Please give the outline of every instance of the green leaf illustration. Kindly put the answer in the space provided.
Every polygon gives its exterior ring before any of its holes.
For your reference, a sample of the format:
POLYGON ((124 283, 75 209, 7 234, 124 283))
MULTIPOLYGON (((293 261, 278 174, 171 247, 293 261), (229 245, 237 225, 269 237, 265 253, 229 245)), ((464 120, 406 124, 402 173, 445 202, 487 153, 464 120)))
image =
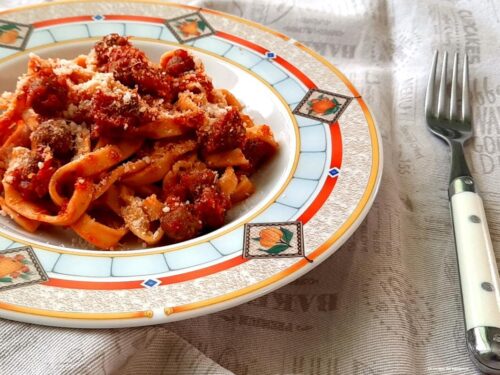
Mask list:
POLYGON ((24 259, 20 262, 26 265, 31 264, 31 263, 28 259, 24 259))
POLYGON ((2 278, 0 278, 0 282, 12 282, 12 278, 6 277, 2 278))
POLYGON ((206 27, 206 23, 204 21, 200 20, 197 23, 198 28, 203 32, 204 31, 206 27))
POLYGON ((258 241, 260 241, 260 237, 252 237, 254 238, 250 238, 254 241, 260 242, 258 241))
POLYGON ((278 244, 273 246, 267 250, 267 253, 272 254, 278 254, 284 251, 290 247, 289 245, 285 244, 278 244))
POLYGON ((283 227, 280 227, 280 229, 283 234, 282 240, 288 244, 290 247, 290 241, 291 241, 293 237, 293 233, 289 230, 283 227))
POLYGON ((30 275, 26 274, 21 274, 20 277, 24 280, 28 280, 30 279, 30 275))
POLYGON ((326 111, 325 111, 324 115, 328 115, 333 114, 337 112, 339 108, 338 106, 330 108, 326 111))
POLYGON ((13 24, 6 24, 1 26, 0 25, 0 30, 3 31, 7 31, 15 29, 19 31, 21 31, 21 30, 17 25, 13 24))

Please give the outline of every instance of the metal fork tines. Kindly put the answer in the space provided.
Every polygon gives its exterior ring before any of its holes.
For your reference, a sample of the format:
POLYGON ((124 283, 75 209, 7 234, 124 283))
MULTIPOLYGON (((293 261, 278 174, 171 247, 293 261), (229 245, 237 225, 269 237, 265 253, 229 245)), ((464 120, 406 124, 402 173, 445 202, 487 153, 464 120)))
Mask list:
POLYGON ((451 84, 448 91, 447 68, 448 53, 444 51, 441 67, 441 75, 438 83, 436 79, 436 71, 438 63, 438 50, 434 55, 431 72, 428 83, 425 101, 425 113, 428 126, 431 132, 443 139, 450 145, 452 152, 452 169, 450 178, 450 182, 456 178, 462 176, 469 176, 470 174, 467 164, 463 155, 463 145, 472 135, 472 114, 469 93, 468 57, 465 55, 463 60, 462 79, 460 83, 458 81, 458 62, 459 58, 458 53, 454 54, 451 84), (458 95, 459 84, 461 87, 461 98, 458 95), (459 104, 461 101, 461 110, 459 115, 459 104), (436 99, 436 90, 438 94, 436 99))
MULTIPOLYGON (((434 55, 432 66, 427 89, 425 104, 425 111, 427 119, 434 118, 444 120, 459 120, 457 106, 458 102, 457 89, 458 61, 458 52, 454 56, 450 96, 449 116, 446 116, 447 67, 448 53, 444 52, 441 70, 441 77, 439 83, 439 94, 437 104, 437 111, 434 111, 435 103, 434 103, 436 79, 436 71, 439 54, 437 50, 434 55)), ((471 123, 471 106, 469 98, 468 56, 465 54, 463 63, 462 86, 462 111, 460 120, 464 122, 471 123)))

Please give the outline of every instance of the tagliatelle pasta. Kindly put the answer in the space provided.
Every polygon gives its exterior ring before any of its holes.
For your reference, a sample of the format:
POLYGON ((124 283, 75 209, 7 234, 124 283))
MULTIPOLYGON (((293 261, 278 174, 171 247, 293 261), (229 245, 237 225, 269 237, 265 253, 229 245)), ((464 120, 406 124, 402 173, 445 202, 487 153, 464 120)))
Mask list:
POLYGON ((135 236, 147 245, 169 244, 187 240, 224 225, 226 213, 234 204, 249 197, 256 190, 249 177, 276 153, 278 145, 268 125, 255 125, 250 117, 242 113, 243 107, 228 90, 214 88, 200 61, 183 49, 168 51, 161 58, 159 64, 153 63, 125 37, 111 33, 96 44, 88 55, 81 55, 72 60, 46 59, 31 54, 27 73, 19 78, 15 91, 3 93, 0 99, 0 174, 2 178, 0 204, 3 213, 28 232, 34 232, 41 226, 61 226, 70 228, 81 237, 99 249, 119 249, 120 244, 135 236))

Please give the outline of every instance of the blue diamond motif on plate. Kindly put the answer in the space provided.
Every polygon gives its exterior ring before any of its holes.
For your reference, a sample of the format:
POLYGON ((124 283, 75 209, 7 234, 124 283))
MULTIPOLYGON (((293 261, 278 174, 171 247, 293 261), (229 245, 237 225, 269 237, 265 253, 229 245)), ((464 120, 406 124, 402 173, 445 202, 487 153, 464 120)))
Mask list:
POLYGON ((105 19, 106 18, 102 15, 95 15, 91 18, 95 21, 101 21, 105 19))
POLYGON ((335 167, 329 170, 329 176, 332 177, 336 177, 338 176, 340 172, 339 168, 335 167))
POLYGON ((162 282, 156 279, 147 279, 149 280, 145 280, 141 285, 147 288, 152 288, 159 285, 162 282))
POLYGON ((268 51, 265 53, 265 57, 269 59, 273 59, 276 58, 277 55, 273 52, 272 51, 268 51))

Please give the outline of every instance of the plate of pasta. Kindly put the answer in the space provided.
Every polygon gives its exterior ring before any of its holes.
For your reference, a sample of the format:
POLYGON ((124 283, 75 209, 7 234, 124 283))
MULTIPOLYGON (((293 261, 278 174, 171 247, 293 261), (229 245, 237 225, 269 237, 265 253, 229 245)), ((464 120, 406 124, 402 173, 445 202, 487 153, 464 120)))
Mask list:
POLYGON ((297 41, 253 22, 216 11, 154 1, 118 1, 108 5, 97 2, 48 3, 5 11, 0 16, 0 34, 9 33, 0 43, 0 317, 40 324, 74 327, 116 327, 150 325, 207 314, 248 301, 298 278, 333 253, 357 228, 371 206, 379 184, 382 169, 380 137, 367 105, 354 87, 337 68, 297 41))

